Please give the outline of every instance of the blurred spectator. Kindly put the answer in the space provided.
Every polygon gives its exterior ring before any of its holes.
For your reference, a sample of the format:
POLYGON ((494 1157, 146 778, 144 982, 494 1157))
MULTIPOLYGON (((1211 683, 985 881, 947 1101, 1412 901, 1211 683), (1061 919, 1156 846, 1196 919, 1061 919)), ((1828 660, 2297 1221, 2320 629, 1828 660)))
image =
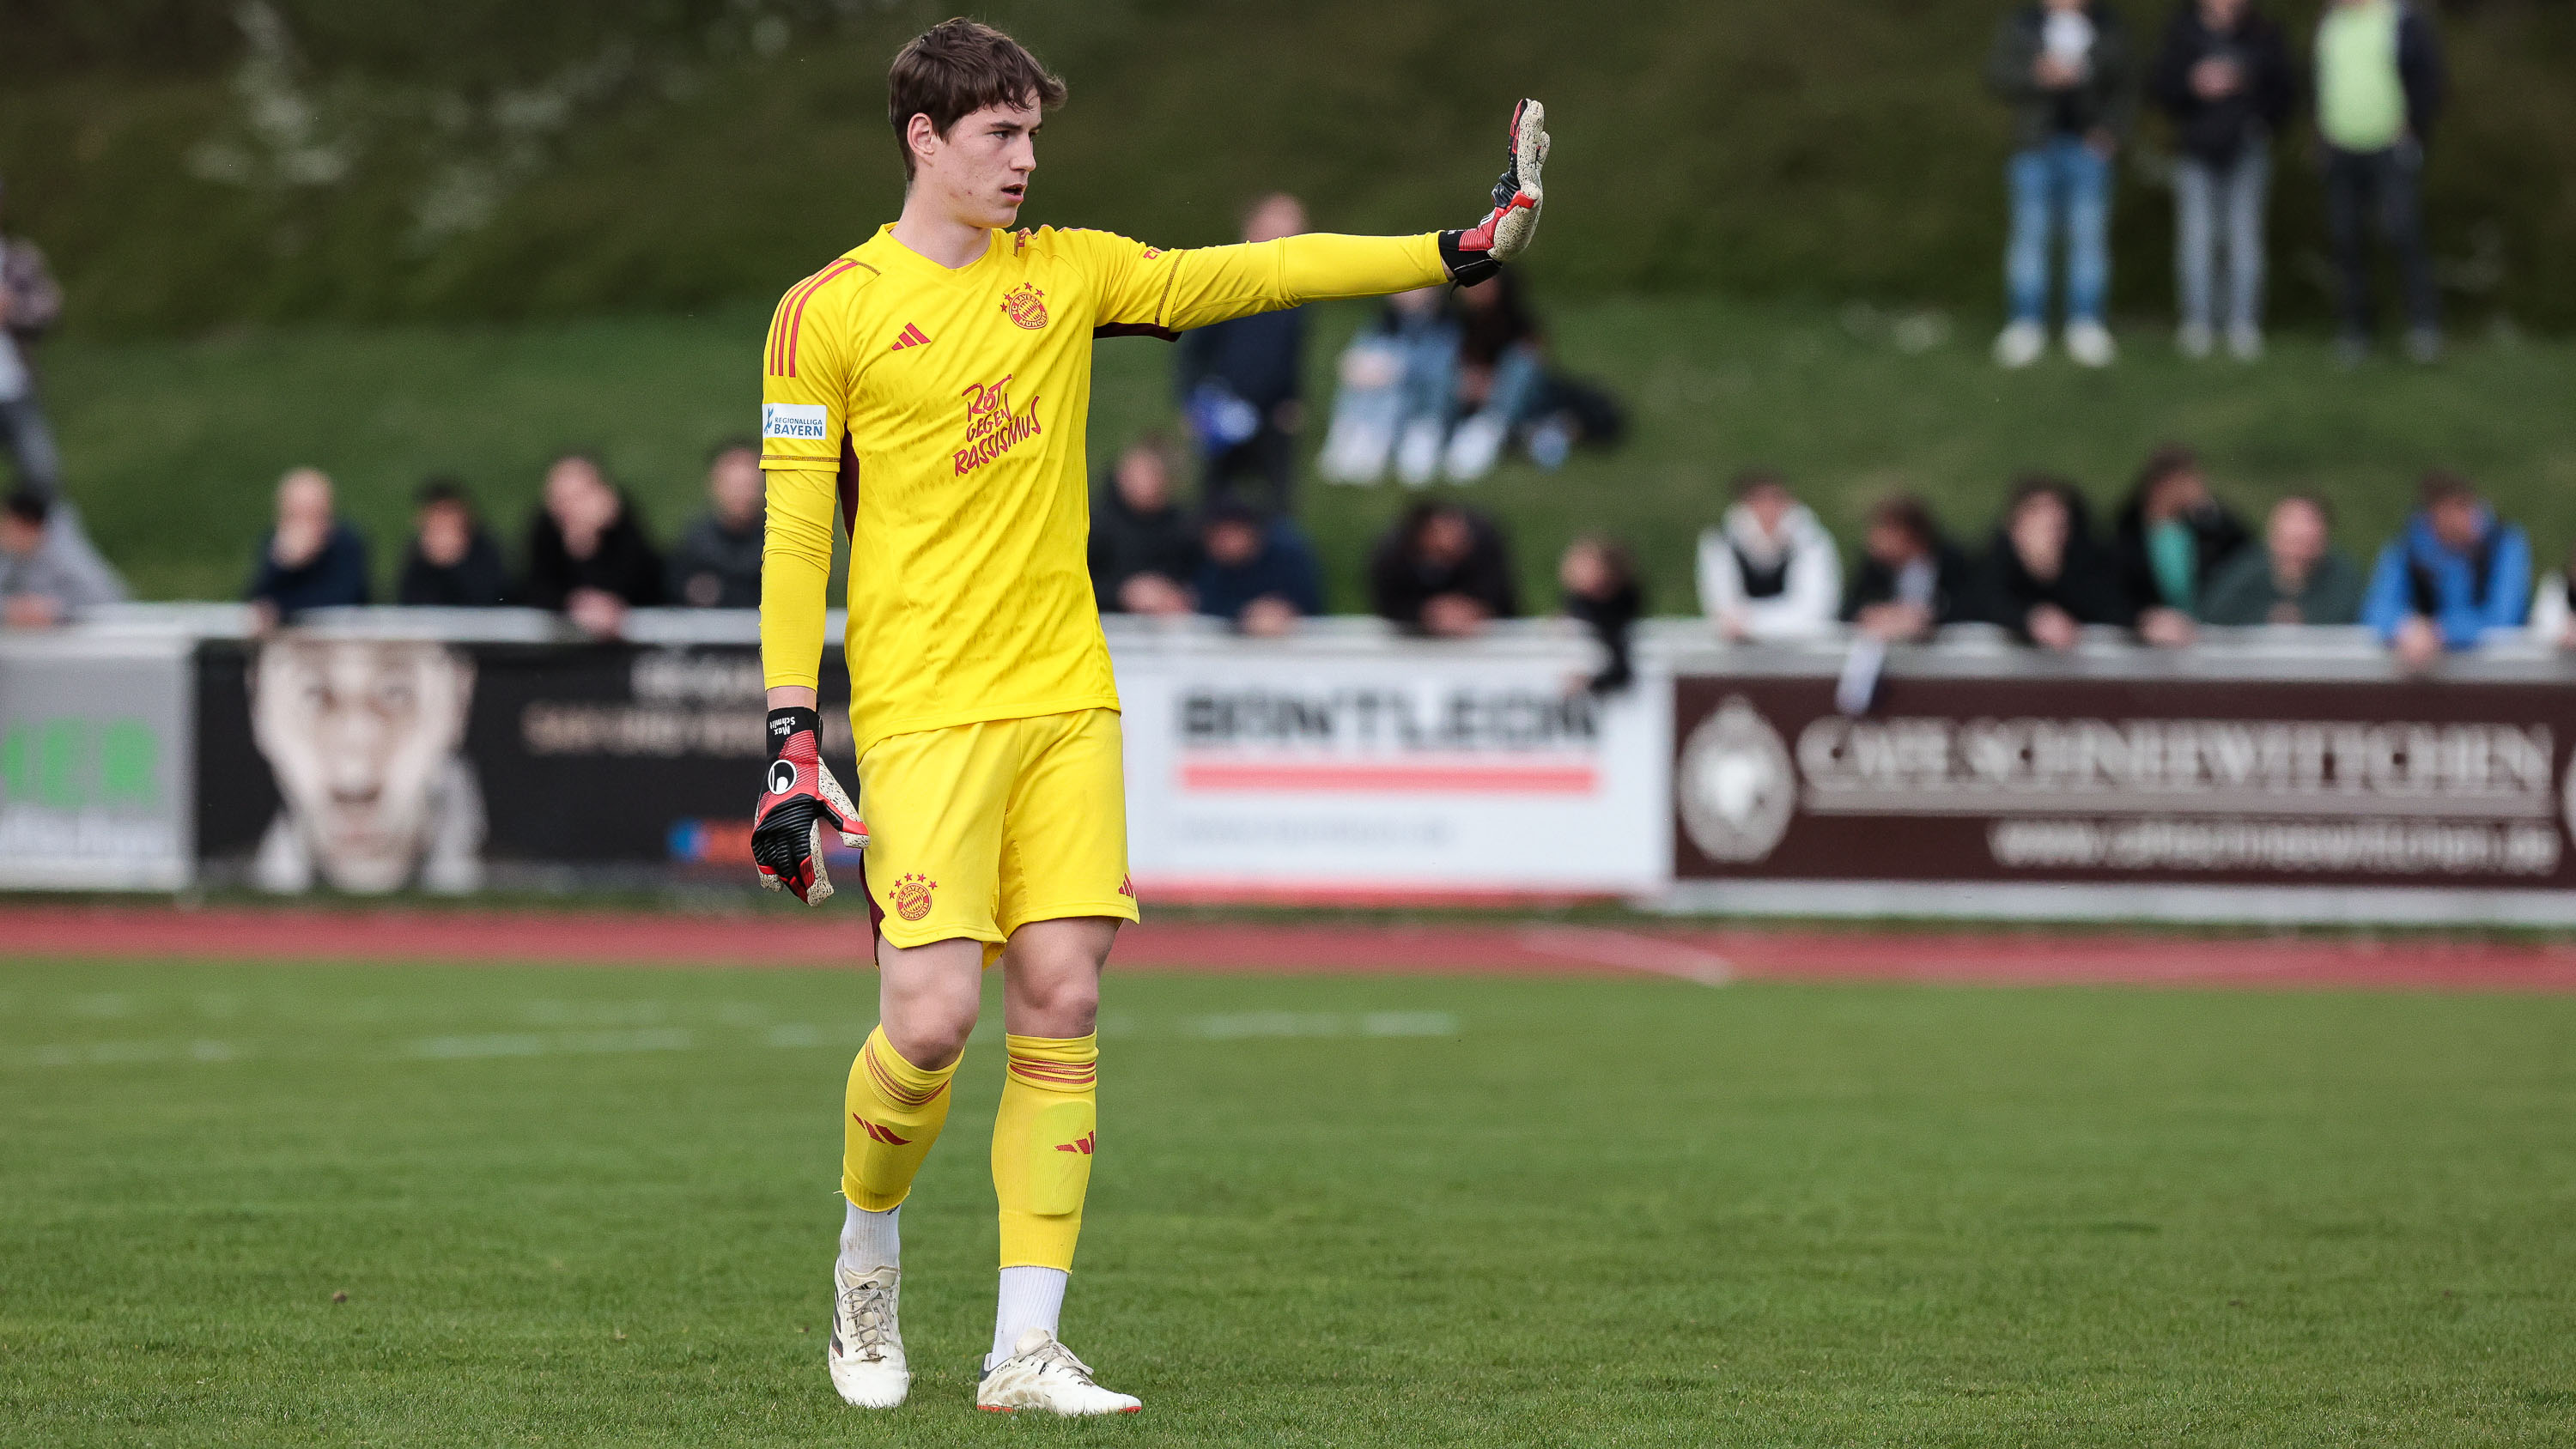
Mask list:
POLYGON ((2266 209, 2273 137, 2287 120, 2295 102, 2296 82, 2286 44, 2277 25, 2247 0, 2182 0, 2173 13, 2149 81, 2154 95, 2173 120, 2178 148, 2173 171, 2179 313, 2177 347, 2189 359, 2209 356, 2222 321, 2230 352, 2241 361, 2261 356, 2266 209), (2224 317, 2216 316, 2217 254, 2223 246, 2226 258, 2224 317))
POLYGON ((2534 594, 2530 616, 2530 627, 2533 637, 2546 646, 2576 652, 2576 547, 2571 547, 2566 566, 2544 577, 2534 594))
POLYGON ((1437 637, 1462 638, 1478 634, 1491 619, 1517 617, 1516 587, 1503 534, 1491 520, 1452 501, 1424 500, 1413 504, 1376 546, 1370 564, 1370 586, 1374 611, 1400 626, 1437 637))
POLYGON ((526 540, 527 574, 522 592, 525 603, 565 613, 576 626, 596 639, 619 636, 628 607, 658 605, 664 601, 663 565, 629 501, 592 456, 575 453, 561 456, 547 470, 542 505, 531 520, 526 540))
POLYGON ((2213 576, 2202 598, 2199 616, 2215 625, 2349 625, 2358 618, 2363 586, 2358 566, 2345 552, 2331 545, 2331 516, 2325 501, 2312 495, 2294 494, 2275 504, 2268 518, 2263 543, 2239 551, 2213 576))
POLYGON ((1320 571, 1312 547, 1291 519, 1265 518, 1247 505, 1231 500, 1212 505, 1203 515, 1201 527, 1203 558, 1195 579, 1198 612, 1230 621, 1248 635, 1274 637, 1291 633, 1301 618, 1322 612, 1320 571))
POLYGON ((52 524, 53 502, 31 485, 21 485, 0 506, 0 623, 11 628, 38 628, 71 621, 95 606, 119 602, 127 596, 121 580, 91 550, 71 545, 52 524))
MULTIPOLYGON (((1230 319, 1185 333, 1179 340, 1176 375, 1181 404, 1204 461, 1202 500, 1232 497, 1238 480, 1247 475, 1259 477, 1268 489, 1268 507, 1283 516, 1292 512, 1296 435, 1303 425, 1302 380, 1307 318, 1301 307, 1230 319)), ((1257 201, 1245 217, 1244 240, 1255 244, 1304 233, 1309 225, 1303 204, 1293 195, 1276 192, 1257 201)))
POLYGON ((1375 320, 1352 340, 1337 363, 1339 381, 1329 433, 1318 462, 1319 472, 1329 481, 1357 484, 1378 483, 1393 458, 1403 480, 1414 487, 1429 483, 1438 471, 1456 393, 1460 329, 1443 287, 1429 287, 1390 296, 1375 320))
POLYGON ((1979 602, 1968 562, 1941 534, 1926 505, 1910 495, 1898 495, 1881 501, 1870 513, 1859 564, 1844 598, 1841 617, 1866 635, 1890 642, 1921 642, 1938 627, 1974 616, 1979 602))
POLYGON ((1606 652, 1605 665, 1585 682, 1588 692, 1599 695, 1626 689, 1634 680, 1630 636, 1643 607, 1642 590, 1631 553, 1623 543, 1603 535, 1587 535, 1574 540, 1560 560, 1559 576, 1566 614, 1586 625, 1606 652))
POLYGON ((2421 217, 2421 182, 2426 144, 2444 97, 2445 74, 2437 37, 2424 13, 2406 0, 2331 0, 2319 22, 2316 44, 2317 125, 2324 148, 2328 219, 2342 285, 2339 354, 2349 366, 2369 353, 2373 311, 2369 258, 2362 234, 2373 218, 2385 246, 2396 255, 2409 325, 2407 352, 2420 363, 2437 360, 2441 346, 2439 303, 2421 217))
POLYGON ((1993 539, 1987 573, 1989 593, 1987 617, 2032 643, 2060 652, 2075 647, 2083 624, 2134 625, 2137 613, 2120 586, 2117 567, 2092 540, 2087 505, 2069 482, 2049 475, 2030 475, 2017 482, 2002 523, 1993 539))
POLYGON ((366 543, 351 527, 337 518, 333 480, 316 468, 298 467, 283 475, 276 492, 276 524, 262 543, 246 596, 255 609, 254 630, 262 633, 311 609, 366 604, 370 596, 370 574, 366 543))
POLYGON ((2470 484, 2454 474, 2436 471, 2422 480, 2422 507, 2377 557, 2360 615, 2412 670, 2428 666, 2445 650, 2475 648, 2485 630, 2520 627, 2531 591, 2531 554, 2523 529, 2500 522, 2470 484))
POLYGON ((2167 444, 2149 456, 2115 522, 2114 542, 2124 589, 2137 613, 2137 627, 2148 643, 2172 648, 2191 642, 2201 598, 2213 574, 2251 540, 2243 524, 2211 495, 2199 457, 2188 447, 2167 444))
MULTIPOLYGON (((1517 273, 1508 269, 1457 291, 1462 326, 1457 383, 1461 416, 1450 434, 1442 468, 1450 481, 1471 482, 1490 474, 1504 447, 1539 402, 1545 381, 1541 335, 1522 298, 1517 273)), ((1543 446, 1538 455, 1562 462, 1566 448, 1562 441, 1543 446)))
POLYGON ((1831 630, 1843 584, 1836 544, 1810 511, 1796 501, 1779 475, 1761 468, 1742 472, 1733 483, 1733 500, 1719 527, 1702 532, 1698 547, 1698 585, 1702 608, 1722 638, 1729 640, 1782 640, 1812 637, 1831 630))
POLYGON ((59 318, 62 298, 41 251, 32 243, 0 232, 0 436, 11 452, 20 489, 32 489, 51 504, 60 487, 59 457, 38 397, 28 350, 59 318))
POLYGON ((760 467, 758 445, 736 439, 719 445, 709 456, 707 483, 709 508, 689 525, 672 552, 668 570, 668 597, 674 602, 694 607, 756 609, 759 605, 765 513, 765 478, 760 467))
POLYGON ((1187 614, 1195 608, 1188 589, 1202 562, 1198 531, 1173 499, 1173 462, 1169 449, 1158 436, 1149 435, 1130 445, 1115 463, 1108 486, 1101 489, 1094 507, 1089 545, 1089 567, 1097 604, 1101 612, 1167 615, 1187 614))
POLYGON ((414 529, 398 585, 397 602, 407 606, 484 607, 503 603, 508 581, 499 546, 476 513, 460 482, 450 476, 427 479, 417 494, 414 529))
POLYGON ((1987 64, 1988 84, 2013 106, 2016 150, 2007 167, 2012 213, 2006 264, 2011 319, 1995 343, 1996 360, 2011 369, 2029 365, 2045 352, 2052 239, 2061 230, 2067 239, 2064 343, 2071 359, 2087 367, 2107 366, 2117 351, 2103 320, 2109 282, 2108 232, 2113 155, 2130 122, 2135 100, 2129 44, 2120 14, 2097 0, 2041 0, 2020 6, 1999 24, 1987 64))

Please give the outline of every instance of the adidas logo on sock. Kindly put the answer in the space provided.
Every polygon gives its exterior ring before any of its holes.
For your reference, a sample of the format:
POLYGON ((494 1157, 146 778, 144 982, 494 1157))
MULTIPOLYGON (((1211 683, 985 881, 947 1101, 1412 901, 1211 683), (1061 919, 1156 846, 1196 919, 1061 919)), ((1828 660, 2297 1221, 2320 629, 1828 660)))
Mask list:
POLYGON ((907 324, 890 350, 897 351, 913 346, 926 345, 932 340, 915 324, 907 324))

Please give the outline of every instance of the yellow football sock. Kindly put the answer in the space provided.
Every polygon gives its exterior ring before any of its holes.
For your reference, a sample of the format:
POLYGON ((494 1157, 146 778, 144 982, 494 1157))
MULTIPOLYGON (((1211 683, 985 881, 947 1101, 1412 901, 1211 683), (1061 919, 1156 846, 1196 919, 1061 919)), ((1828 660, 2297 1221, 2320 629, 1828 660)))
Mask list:
POLYGON ((886 1212, 902 1203, 921 1164, 944 1125, 951 1103, 950 1083, 957 1063, 933 1071, 916 1067, 893 1050, 881 1026, 872 1032, 854 1061, 846 1088, 844 1195, 853 1205, 871 1212, 886 1212))
POLYGON ((992 1138, 992 1170, 1000 1208, 1000 1267, 1038 1266, 1070 1271, 1096 1142, 1096 1035, 1057 1039, 1009 1035, 1006 1080, 992 1138))

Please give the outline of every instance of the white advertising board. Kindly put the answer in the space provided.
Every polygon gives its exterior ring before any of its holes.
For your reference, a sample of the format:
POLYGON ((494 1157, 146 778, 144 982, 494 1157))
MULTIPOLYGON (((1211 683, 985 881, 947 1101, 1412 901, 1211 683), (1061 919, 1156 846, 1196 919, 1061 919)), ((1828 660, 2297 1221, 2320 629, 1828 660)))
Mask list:
POLYGON ((1581 634, 1457 645, 1376 638, 1270 640, 1112 634, 1124 712, 1131 865, 1146 899, 1319 899, 1354 902, 1484 896, 1620 894, 1652 890, 1670 878, 1667 785, 1671 712, 1668 679, 1652 671, 1618 696, 1595 698, 1580 687, 1601 656, 1581 634))
POLYGON ((0 889, 178 889, 193 877, 192 723, 189 639, 102 639, 32 634, 0 636, 0 889))

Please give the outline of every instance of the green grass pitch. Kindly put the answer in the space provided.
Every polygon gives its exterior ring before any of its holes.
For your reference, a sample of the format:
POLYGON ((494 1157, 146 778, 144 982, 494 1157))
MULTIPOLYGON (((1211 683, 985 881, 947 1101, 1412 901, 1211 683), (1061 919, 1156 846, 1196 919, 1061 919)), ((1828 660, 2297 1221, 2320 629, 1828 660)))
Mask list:
POLYGON ((0 972, 0 1443, 30 1445, 932 1445, 973 1443, 2066 1445, 2570 1444, 2576 1429, 2576 1000, 2471 996, 1948 989, 1406 978, 1114 977, 1104 1020, 1102 1153, 1067 1318, 1068 1339, 1145 1413, 1079 1425, 971 1413, 971 1369, 988 1336, 994 1236, 985 1150, 1000 1065, 989 1041, 970 1053, 949 1130, 907 1210, 906 1334, 918 1375, 913 1404, 882 1416, 840 1406, 822 1373, 843 1073, 874 1006, 866 974, 70 965, 17 959, 0 972))

